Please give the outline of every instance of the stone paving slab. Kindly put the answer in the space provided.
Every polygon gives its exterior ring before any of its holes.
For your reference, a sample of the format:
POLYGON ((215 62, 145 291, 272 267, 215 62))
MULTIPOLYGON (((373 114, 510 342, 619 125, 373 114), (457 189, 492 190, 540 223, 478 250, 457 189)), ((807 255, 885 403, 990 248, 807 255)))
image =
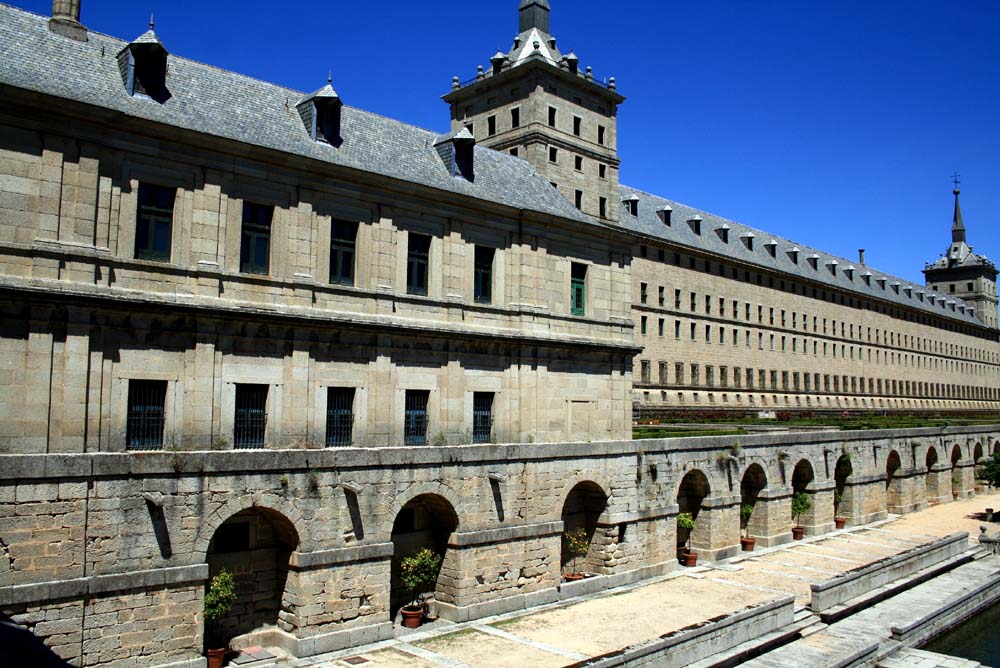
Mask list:
POLYGON ((903 648, 890 657, 888 657, 877 664, 877 668, 990 668, 978 662, 912 648, 903 648))

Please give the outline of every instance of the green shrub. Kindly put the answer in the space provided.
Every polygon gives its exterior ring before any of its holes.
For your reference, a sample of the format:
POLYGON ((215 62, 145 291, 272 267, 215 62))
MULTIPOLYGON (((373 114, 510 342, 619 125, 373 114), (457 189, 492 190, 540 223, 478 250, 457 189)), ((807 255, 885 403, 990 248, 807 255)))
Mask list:
POLYGON ((749 521, 751 517, 754 510, 754 504, 743 504, 740 509, 740 513, 741 523, 744 529, 748 529, 749 521))
POLYGON ((211 579, 204 601, 205 611, 205 621, 214 622, 228 614, 238 600, 236 583, 232 574, 225 569, 221 569, 219 573, 211 579))
POLYGON ((801 515, 809 511, 811 504, 809 497, 809 495, 804 492, 797 492, 793 494, 791 506, 792 514, 796 521, 796 526, 800 525, 800 521, 801 515))
POLYGON ((423 548, 414 555, 403 559, 400 568, 401 581, 406 589, 410 594, 411 605, 417 605, 417 596, 420 590, 433 586, 436 582, 443 558, 427 548, 423 548))
POLYGON ((586 556, 590 549, 591 542, 586 530, 584 527, 578 527, 564 532, 564 538, 567 551, 573 556, 573 568, 574 572, 578 571, 576 564, 578 558, 586 556))

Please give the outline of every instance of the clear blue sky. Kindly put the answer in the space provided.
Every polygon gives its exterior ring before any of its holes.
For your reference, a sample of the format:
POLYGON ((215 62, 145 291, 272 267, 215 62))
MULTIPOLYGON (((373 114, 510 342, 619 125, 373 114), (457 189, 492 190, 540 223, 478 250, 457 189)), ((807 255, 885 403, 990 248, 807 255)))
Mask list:
MULTIPOLYGON (((995 0, 757 0, 645 1, 552 0, 552 31, 564 53, 572 50, 601 77, 616 76, 619 91, 628 98, 618 114, 622 182, 851 258, 865 246, 870 265, 920 283, 923 263, 936 259, 948 244, 952 207, 950 174, 961 172, 963 213, 975 249, 1000 262, 1000 3, 995 0)), ((348 104, 435 130, 448 129, 448 108, 438 97, 448 91, 453 74, 467 80, 497 49, 508 50, 517 28, 517 0, 400 2, 177 0, 83 0, 83 22, 92 29, 127 39, 139 35, 155 11, 157 33, 172 53, 306 91, 320 87, 332 69, 335 87, 348 104)), ((49 0, 14 0, 17 5, 47 15, 49 0)))

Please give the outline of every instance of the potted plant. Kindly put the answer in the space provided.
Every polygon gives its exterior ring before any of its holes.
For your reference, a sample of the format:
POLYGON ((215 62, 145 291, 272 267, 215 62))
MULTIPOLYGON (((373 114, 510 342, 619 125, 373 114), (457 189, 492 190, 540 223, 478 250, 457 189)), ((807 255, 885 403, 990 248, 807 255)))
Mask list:
POLYGON ((699 553, 690 550, 690 541, 691 533, 696 525, 693 516, 689 513, 684 512, 677 515, 677 525, 678 529, 686 529, 688 532, 681 556, 681 562, 683 566, 696 566, 699 553))
POLYGON ((840 513, 842 505, 843 497, 841 490, 835 490, 834 495, 835 516, 834 519, 836 529, 843 529, 846 525, 847 518, 842 516, 840 513))
POLYGON ((586 576, 577 569, 577 558, 586 556, 590 548, 590 540, 584 527, 577 527, 564 533, 564 538, 567 550, 572 556, 572 564, 573 572, 564 576, 567 581, 574 581, 582 579, 586 576))
POLYGON ((204 598, 204 610, 206 625, 206 654, 208 661, 208 668, 222 668, 224 658, 228 648, 228 640, 223 639, 220 626, 217 622, 231 611, 237 600, 237 589, 233 575, 225 569, 221 569, 217 575, 212 578, 204 598))
POLYGON ((755 538, 749 536, 749 522, 754 509, 754 504, 743 504, 740 509, 740 515, 741 523, 744 533, 740 540, 742 551, 753 551, 755 544, 755 538))
POLYGON ((801 525, 801 515, 806 512, 811 508, 811 503, 808 495, 804 492, 797 492, 793 494, 791 506, 792 514, 796 521, 796 523, 792 530, 793 539, 800 540, 804 537, 804 529, 801 525))
POLYGON ((404 586, 409 593, 410 603, 402 607, 400 611, 403 619, 403 626, 410 628, 416 628, 420 626, 425 612, 417 597, 424 589, 435 585, 442 561, 442 557, 427 548, 423 548, 415 554, 402 560, 400 568, 401 580, 404 586))
POLYGON ((959 492, 958 489, 961 483, 961 479, 960 475, 957 471, 953 471, 951 478, 952 484, 952 493, 953 499, 957 500, 959 496, 959 492))

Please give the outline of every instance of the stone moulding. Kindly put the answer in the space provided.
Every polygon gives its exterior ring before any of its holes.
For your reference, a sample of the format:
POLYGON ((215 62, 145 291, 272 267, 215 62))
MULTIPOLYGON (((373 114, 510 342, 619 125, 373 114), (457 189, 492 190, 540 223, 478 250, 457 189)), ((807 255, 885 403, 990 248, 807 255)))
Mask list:
POLYGON ((370 544, 356 545, 342 548, 309 552, 292 552, 289 559, 289 567, 301 569, 316 568, 333 565, 356 562, 386 559, 391 558, 393 554, 393 543, 376 543, 370 544))
POLYGON ((115 593, 125 593, 149 588, 179 586, 191 584, 201 584, 208 580, 209 570, 207 563, 198 565, 160 568, 127 573, 89 576, 87 577, 11 586, 0 588, 0 607, 22 604, 47 603, 56 600, 78 598, 82 596, 115 593))
POLYGON ((560 534, 563 529, 563 521, 554 521, 542 523, 527 524, 489 529, 460 532, 454 532, 449 539, 449 547, 467 547, 541 537, 545 537, 560 534))

